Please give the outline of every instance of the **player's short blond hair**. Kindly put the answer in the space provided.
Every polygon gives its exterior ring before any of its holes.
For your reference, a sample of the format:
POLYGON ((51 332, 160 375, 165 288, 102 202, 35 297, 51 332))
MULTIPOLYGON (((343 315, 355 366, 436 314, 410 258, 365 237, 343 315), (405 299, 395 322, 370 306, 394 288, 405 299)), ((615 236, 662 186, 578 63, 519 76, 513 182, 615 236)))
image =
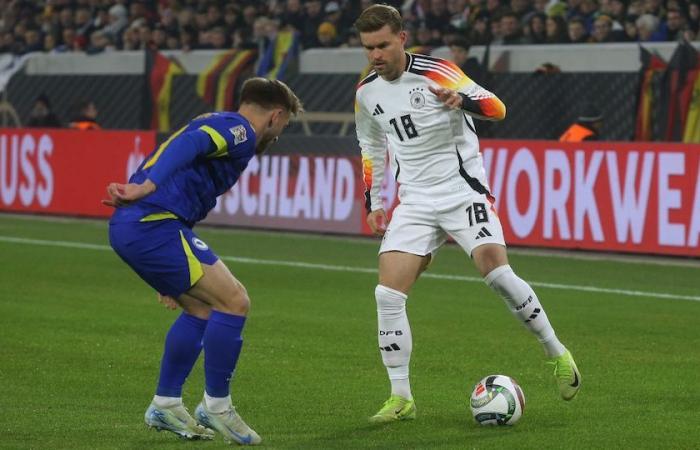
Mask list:
POLYGON ((302 103, 293 91, 284 82, 277 80, 272 80, 260 77, 255 77, 247 80, 243 83, 241 94, 241 104, 252 103, 267 109, 272 109, 280 106, 294 116, 304 111, 302 103))
POLYGON ((370 6, 364 10, 354 24, 359 33, 377 31, 387 24, 394 33, 398 33, 403 30, 403 20, 398 10, 391 6, 383 4, 379 4, 370 6))

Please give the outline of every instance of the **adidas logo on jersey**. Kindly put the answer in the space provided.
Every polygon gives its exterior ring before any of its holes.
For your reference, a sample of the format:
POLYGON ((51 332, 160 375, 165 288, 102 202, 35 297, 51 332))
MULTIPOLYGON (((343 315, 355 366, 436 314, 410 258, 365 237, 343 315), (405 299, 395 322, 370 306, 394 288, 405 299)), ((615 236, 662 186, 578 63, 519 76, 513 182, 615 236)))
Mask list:
POLYGON ((486 237, 487 236, 492 236, 492 234, 484 227, 482 227, 478 234, 475 238, 475 240, 486 237))
POLYGON ((379 115, 384 113, 384 111, 379 104, 377 104, 374 110, 372 115, 375 116, 379 115))

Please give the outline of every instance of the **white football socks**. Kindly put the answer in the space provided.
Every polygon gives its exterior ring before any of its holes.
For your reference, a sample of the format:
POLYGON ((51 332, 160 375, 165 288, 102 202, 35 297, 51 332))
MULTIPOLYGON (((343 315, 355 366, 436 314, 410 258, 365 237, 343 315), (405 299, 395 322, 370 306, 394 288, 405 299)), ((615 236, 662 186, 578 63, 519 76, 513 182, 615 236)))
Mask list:
POLYGON ((152 402, 154 405, 160 408, 168 408, 176 406, 182 405, 182 397, 168 397, 164 396, 154 395, 152 402))
POLYGON ((231 399, 230 395, 225 397, 211 397, 205 392, 204 396, 204 400, 206 405, 207 410, 213 413, 222 413, 226 411, 231 408, 231 399))
POLYGON ((484 277, 485 282, 505 300, 511 311, 537 338, 544 348, 546 355, 550 358, 562 355, 566 350, 557 337, 539 300, 529 284, 524 281, 515 274, 509 265, 498 266, 484 277))
POLYGON ((375 294, 377 303, 378 323, 378 339, 381 356, 388 373, 392 388, 392 395, 398 395, 407 399, 412 399, 409 380, 409 365, 412 348, 412 337, 405 306, 408 295, 401 292, 381 285, 376 285, 375 294))

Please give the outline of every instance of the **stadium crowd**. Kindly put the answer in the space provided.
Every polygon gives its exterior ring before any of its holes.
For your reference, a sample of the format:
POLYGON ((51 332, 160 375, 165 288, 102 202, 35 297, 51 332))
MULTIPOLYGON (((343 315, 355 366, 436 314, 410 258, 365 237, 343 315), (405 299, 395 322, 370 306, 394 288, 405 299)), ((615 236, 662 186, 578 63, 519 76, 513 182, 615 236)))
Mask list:
MULTIPOLYGON (((367 0, 257 0, 0 0, 0 53, 59 52, 78 51, 92 53, 114 50, 163 49, 185 49, 252 48, 274 35, 278 29, 291 27, 299 31, 301 48, 352 46, 360 46, 359 37, 351 26, 361 10, 375 2, 367 0)), ((472 45, 504 44, 583 43, 700 40, 700 0, 385 0, 402 11, 409 36, 408 47, 449 45, 455 39, 467 39, 472 45)))

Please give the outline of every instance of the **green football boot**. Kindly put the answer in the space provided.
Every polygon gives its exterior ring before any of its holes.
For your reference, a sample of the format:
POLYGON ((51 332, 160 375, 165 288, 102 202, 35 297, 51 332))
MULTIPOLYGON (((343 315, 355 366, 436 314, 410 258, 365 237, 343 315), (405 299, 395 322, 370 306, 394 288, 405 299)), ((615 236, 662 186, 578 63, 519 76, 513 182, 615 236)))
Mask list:
POLYGON ((382 407, 374 416, 370 417, 369 421, 373 423, 383 423, 404 420, 411 420, 416 418, 416 407, 413 399, 409 400, 397 395, 391 395, 389 399, 384 403, 382 407))
POLYGON ((565 400, 572 400, 577 394, 581 385, 581 375, 570 352, 567 350, 564 354, 548 361, 548 364, 554 365, 554 376, 557 381, 561 397, 565 400))

